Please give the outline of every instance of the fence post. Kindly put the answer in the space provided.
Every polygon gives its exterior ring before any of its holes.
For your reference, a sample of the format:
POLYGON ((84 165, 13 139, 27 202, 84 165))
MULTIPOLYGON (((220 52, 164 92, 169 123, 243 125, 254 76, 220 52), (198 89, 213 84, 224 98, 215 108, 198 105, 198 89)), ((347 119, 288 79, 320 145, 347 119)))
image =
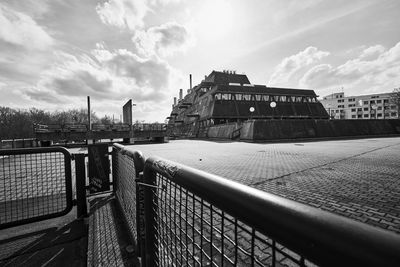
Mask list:
POLYGON ((142 253, 144 252, 145 257, 142 262, 144 267, 158 266, 159 259, 157 257, 158 244, 157 233, 157 215, 156 211, 157 207, 157 189, 153 187, 156 183, 156 173, 150 166, 145 166, 144 171, 143 177, 144 183, 151 186, 142 185, 144 193, 144 206, 145 238, 145 246, 142 251, 142 253))
POLYGON ((112 173, 112 183, 113 191, 115 194, 118 188, 118 176, 119 170, 116 168, 120 167, 118 165, 118 150, 117 148, 113 146, 112 149, 111 163, 112 173))
POLYGON ((77 209, 77 216, 78 218, 87 216, 87 208, 86 187, 86 183, 85 162, 85 154, 81 153, 77 154, 74 154, 75 161, 76 183, 76 187, 77 209))

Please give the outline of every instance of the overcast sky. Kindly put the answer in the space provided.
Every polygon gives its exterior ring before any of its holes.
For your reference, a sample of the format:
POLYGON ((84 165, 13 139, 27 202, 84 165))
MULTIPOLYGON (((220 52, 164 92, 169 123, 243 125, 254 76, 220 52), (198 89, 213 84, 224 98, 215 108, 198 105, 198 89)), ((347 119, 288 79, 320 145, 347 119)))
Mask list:
POLYGON ((162 122, 169 115, 173 97, 178 95, 179 88, 189 89, 189 74, 193 73, 193 83, 197 84, 213 70, 228 69, 246 73, 252 83, 273 86, 314 89, 318 95, 322 96, 343 90, 349 95, 389 92, 400 85, 400 0, 261 0, 95 0, 1 0, 0 5, 0 105, 16 108, 26 108, 35 107, 53 111, 65 109, 86 107, 86 96, 90 94, 94 111, 101 116, 106 114, 118 118, 122 112, 122 106, 129 98, 138 105, 133 108, 133 119, 162 122))

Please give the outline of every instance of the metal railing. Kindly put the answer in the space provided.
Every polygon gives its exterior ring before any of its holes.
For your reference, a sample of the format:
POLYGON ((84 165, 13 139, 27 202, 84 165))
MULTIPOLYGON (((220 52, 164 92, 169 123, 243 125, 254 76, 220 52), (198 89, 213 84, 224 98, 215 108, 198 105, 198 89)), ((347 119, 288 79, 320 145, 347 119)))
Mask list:
POLYGON ((112 166, 113 186, 113 190, 117 199, 127 225, 130 230, 131 237, 135 244, 138 252, 140 248, 139 244, 139 230, 144 227, 139 227, 138 215, 140 201, 137 200, 144 194, 139 187, 137 180, 144 167, 144 158, 140 152, 134 152, 124 149, 124 146, 118 144, 114 144, 112 152, 112 166))
POLYGON ((138 179, 134 179, 144 159, 120 146, 114 148, 118 153, 117 158, 112 160, 118 170, 118 187, 128 196, 116 196, 123 205, 130 205, 137 208, 124 209, 125 217, 137 228, 130 226, 140 247, 143 266, 334 266, 397 266, 400 261, 400 237, 396 234, 280 197, 213 175, 160 158, 153 157, 146 160, 143 175, 138 179), (131 182, 137 180, 136 186, 131 182))
POLYGON ((51 148, 38 148, 24 149, 0 150, 0 230, 5 228, 61 216, 68 213, 72 208, 71 155, 67 150, 61 147, 53 147, 51 148))

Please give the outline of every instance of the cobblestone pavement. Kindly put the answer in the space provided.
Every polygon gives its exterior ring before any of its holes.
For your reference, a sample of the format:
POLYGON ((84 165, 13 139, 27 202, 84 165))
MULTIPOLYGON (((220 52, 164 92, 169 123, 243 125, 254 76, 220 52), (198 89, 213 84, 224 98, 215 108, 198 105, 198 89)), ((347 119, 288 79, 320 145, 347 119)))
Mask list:
POLYGON ((400 233, 400 138, 376 138, 371 139, 327 141, 296 143, 270 143, 264 144, 236 142, 219 142, 184 140, 179 140, 164 144, 144 145, 134 145, 129 149, 142 151, 146 158, 150 156, 158 156, 237 181, 259 189, 319 208, 398 233, 400 233))

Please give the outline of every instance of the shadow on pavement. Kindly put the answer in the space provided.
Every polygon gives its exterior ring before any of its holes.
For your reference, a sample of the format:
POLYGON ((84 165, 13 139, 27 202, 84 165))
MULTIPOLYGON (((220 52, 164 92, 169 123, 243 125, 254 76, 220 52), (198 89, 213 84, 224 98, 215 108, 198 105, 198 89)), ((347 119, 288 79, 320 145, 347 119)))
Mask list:
POLYGON ((0 266, 86 266, 87 240, 87 226, 83 220, 76 220, 59 228, 53 227, 16 236, 6 239, 0 241, 0 266))

